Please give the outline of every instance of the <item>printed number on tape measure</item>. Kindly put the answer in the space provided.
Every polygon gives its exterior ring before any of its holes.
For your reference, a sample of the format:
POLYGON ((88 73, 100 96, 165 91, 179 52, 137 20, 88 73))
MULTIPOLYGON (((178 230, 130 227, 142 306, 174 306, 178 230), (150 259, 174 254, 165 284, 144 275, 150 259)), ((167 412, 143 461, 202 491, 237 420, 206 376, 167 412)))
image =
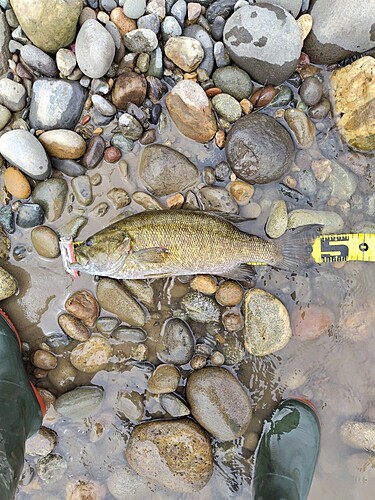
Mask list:
POLYGON ((375 261, 375 234, 369 234, 357 233, 359 234, 325 235, 319 236, 314 242, 312 246, 312 257, 317 263, 347 261, 375 261))

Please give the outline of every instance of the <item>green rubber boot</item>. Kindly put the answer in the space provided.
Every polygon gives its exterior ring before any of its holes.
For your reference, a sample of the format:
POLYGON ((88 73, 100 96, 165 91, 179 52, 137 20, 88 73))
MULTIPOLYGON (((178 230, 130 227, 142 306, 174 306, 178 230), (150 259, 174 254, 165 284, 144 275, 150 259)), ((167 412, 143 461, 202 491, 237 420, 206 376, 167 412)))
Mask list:
POLYGON ((45 411, 44 405, 35 388, 30 384, 24 368, 20 350, 21 345, 18 333, 6 314, 0 308, 0 500, 10 500, 14 498, 19 478, 22 472, 24 461, 25 440, 39 430, 42 420, 42 416, 45 411))
POLYGON ((255 453, 255 461, 252 487, 254 500, 306 500, 308 495, 313 477, 318 455, 320 442, 320 427, 317 415, 311 404, 297 399, 289 399, 280 403, 269 420, 265 422, 260 440, 255 453))

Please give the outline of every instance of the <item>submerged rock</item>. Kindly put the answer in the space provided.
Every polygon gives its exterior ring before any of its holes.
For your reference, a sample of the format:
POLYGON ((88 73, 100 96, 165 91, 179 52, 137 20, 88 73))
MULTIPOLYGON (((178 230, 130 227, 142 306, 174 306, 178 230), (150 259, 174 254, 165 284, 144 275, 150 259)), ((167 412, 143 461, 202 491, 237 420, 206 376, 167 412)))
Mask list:
POLYGON ((200 490, 208 483, 213 471, 213 460, 210 441, 205 432, 195 423, 191 420, 185 419, 157 421, 140 424, 134 430, 128 442, 126 453, 126 459, 133 469, 142 477, 156 483, 179 492, 195 492, 200 490))
POLYGON ((85 373, 95 373, 106 368, 109 360, 112 354, 112 348, 108 340, 100 336, 93 336, 88 340, 79 344, 71 351, 70 358, 71 364, 78 370, 85 373))
POLYGON ((194 372, 189 376, 186 388, 186 397, 193 416, 202 426, 216 438, 222 441, 230 441, 242 435, 246 430, 250 422, 252 414, 251 403, 250 398, 236 378, 228 371, 222 368, 214 367, 209 367, 194 372))
POLYGON ((189 325, 180 319, 176 318, 170 318, 163 325, 156 348, 157 357, 164 363, 172 363, 178 365, 183 365, 189 362, 194 353, 195 339, 189 325))
POLYGON ((101 404, 103 399, 104 393, 103 389, 96 387, 77 387, 77 388, 62 395, 56 400, 55 407, 56 411, 66 418, 76 421, 80 421, 91 416, 97 411, 101 404))
POLYGON ((218 323, 220 318, 220 309, 218 305, 214 299, 203 294, 199 292, 188 292, 183 298, 181 302, 181 306, 189 318, 200 323, 218 323))
POLYGON ((353 448, 367 450, 365 451, 375 452, 375 423, 371 422, 348 421, 341 425, 340 430, 340 436, 342 441, 349 446, 353 448))

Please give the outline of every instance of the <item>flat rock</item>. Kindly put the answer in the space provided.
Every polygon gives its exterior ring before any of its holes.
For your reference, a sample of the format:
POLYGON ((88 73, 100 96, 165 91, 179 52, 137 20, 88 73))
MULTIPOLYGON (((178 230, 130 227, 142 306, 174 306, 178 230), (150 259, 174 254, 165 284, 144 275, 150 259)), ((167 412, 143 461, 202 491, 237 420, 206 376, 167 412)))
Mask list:
POLYGON ((259 356, 264 356, 280 350, 288 343, 292 335, 289 314, 283 303, 273 295, 263 290, 255 288, 246 292, 243 306, 245 323, 244 332, 245 347, 252 355, 259 356))
POLYGON ((217 439, 221 441, 230 441, 242 435, 246 430, 250 422, 252 414, 251 402, 249 396, 236 378, 228 371, 223 368, 215 367, 209 367, 195 371, 189 376, 186 388, 186 395, 193 417, 211 434, 217 439))
POLYGON ((139 176, 145 186, 149 191, 157 196, 163 196, 187 189, 192 186, 198 181, 199 173, 195 165, 188 160, 185 156, 169 147, 161 145, 150 145, 143 150, 139 165, 139 176))
POLYGON ((8 47, 11 39, 11 35, 9 26, 6 20, 5 14, 1 10, 0 15, 0 77, 8 70, 8 61, 10 58, 10 52, 8 47))
POLYGON ((128 442, 126 453, 126 458, 129 464, 141 477, 176 491, 189 493, 201 490, 208 483, 213 471, 213 459, 210 441, 207 435, 196 423, 188 419, 157 421, 140 424, 134 430, 128 442))
POLYGON ((286 173, 292 166, 294 155, 294 146, 292 138, 285 128, 281 125, 273 118, 261 113, 255 113, 244 117, 237 121, 232 127, 227 135, 226 148, 227 159, 232 169, 237 176, 246 181, 253 183, 267 183, 276 180, 286 173))
POLYGON ((170 363, 178 365, 183 365, 189 362, 192 357, 194 352, 195 340, 194 335, 187 323, 178 318, 170 318, 164 322, 156 348, 157 357, 164 363, 170 363))
POLYGON ((11 5, 23 30, 34 45, 47 52, 54 53, 59 49, 68 45, 74 40, 77 22, 82 10, 82 0, 36 0, 32 2, 28 0, 11 0, 11 5))
POLYGON ((341 134, 346 141, 352 146, 357 149, 368 151, 375 150, 375 58, 366 56, 343 68, 335 70, 330 77, 333 98, 338 126, 341 134))
POLYGON ((76 56, 78 65, 81 71, 87 76, 91 78, 100 78, 106 74, 112 64, 115 54, 115 44, 112 37, 106 29, 97 21, 89 18, 82 26, 76 38, 76 56))
POLYGON ((146 320, 144 311, 138 303, 131 295, 118 281, 108 278, 104 278, 99 281, 97 289, 97 298, 100 305, 103 309, 117 316, 121 321, 133 326, 143 326, 146 320))
POLYGON ((70 357, 70 361, 74 368, 85 373, 95 373, 106 368, 108 364, 109 360, 112 355, 112 348, 108 340, 100 336, 97 335, 84 342, 78 344, 71 352, 70 357))
POLYGON ((303 209, 297 209, 290 212, 288 216, 288 229, 292 229, 301 226, 313 224, 323 225, 322 234, 340 233, 342 228, 344 227, 344 221, 340 215, 333 211, 322 211, 303 209))
POLYGON ((214 211, 228 213, 239 214, 239 207, 229 191, 224 188, 216 186, 204 186, 199 192, 201 200, 204 206, 204 209, 208 211, 214 211))
POLYGON ((267 4, 253 4, 240 7, 227 21, 224 28, 223 39, 230 57, 238 66, 248 72, 253 79, 263 84, 278 85, 287 79, 296 69, 301 50, 302 42, 300 31, 298 25, 292 15, 279 6, 267 4))
POLYGON ((35 129, 45 130, 60 129, 73 129, 80 118, 87 95, 87 92, 78 82, 61 79, 39 79, 34 82, 32 89, 31 101, 29 118, 31 127, 35 129))
POLYGON ((32 197, 34 202, 39 204, 43 208, 46 218, 51 222, 53 222, 60 218, 64 210, 68 189, 67 183, 64 179, 52 178, 40 183, 34 188, 32 197))
POLYGON ((166 101, 168 110, 172 119, 181 133, 191 139, 201 143, 205 143, 210 141, 216 133, 217 126, 210 101, 201 86, 193 81, 185 80, 179 82, 171 91, 167 97, 166 101))
POLYGON ((11 165, 16 167, 33 179, 40 180, 46 179, 51 174, 51 167, 49 159, 41 143, 28 131, 20 129, 16 129, 5 133, 0 137, 0 153, 11 165))
POLYGON ((316 0, 312 5, 310 12, 313 19, 313 24, 312 29, 304 43, 304 51, 310 56, 312 63, 323 64, 329 64, 334 63, 358 53, 362 53, 375 47, 374 22, 374 7, 373 3, 366 0, 359 0, 355 2, 348 0, 333 0, 328 2, 325 0, 316 0))
POLYGON ((55 405, 54 405, 57 412, 68 419, 71 419, 75 421, 81 421, 86 418, 90 417, 97 411, 101 404, 103 399, 104 393, 103 389, 96 387, 78 387, 64 394, 57 398, 55 405))
POLYGON ((26 91, 24 86, 14 81, 7 78, 2 78, 0 81, 0 104, 6 106, 10 111, 15 112, 22 110, 26 104, 26 91))

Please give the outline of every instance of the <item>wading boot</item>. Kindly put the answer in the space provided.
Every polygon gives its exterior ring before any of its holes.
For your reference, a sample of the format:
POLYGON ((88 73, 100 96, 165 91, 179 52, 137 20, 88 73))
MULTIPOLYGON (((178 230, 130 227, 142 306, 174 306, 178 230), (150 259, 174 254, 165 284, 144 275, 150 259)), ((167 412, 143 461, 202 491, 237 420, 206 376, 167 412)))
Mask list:
POLYGON ((36 389, 30 384, 24 368, 21 353, 21 344, 19 336, 14 326, 4 312, 0 308, 0 500, 13 500, 19 478, 23 468, 25 443, 26 439, 38 431, 42 421, 42 416, 45 411, 44 403, 36 389))
POLYGON ((312 405, 302 400, 294 399, 288 399, 280 403, 269 420, 265 422, 258 446, 255 453, 255 460, 252 489, 254 500, 306 500, 308 495, 313 477, 319 450, 320 440, 320 427, 317 415, 312 405))

